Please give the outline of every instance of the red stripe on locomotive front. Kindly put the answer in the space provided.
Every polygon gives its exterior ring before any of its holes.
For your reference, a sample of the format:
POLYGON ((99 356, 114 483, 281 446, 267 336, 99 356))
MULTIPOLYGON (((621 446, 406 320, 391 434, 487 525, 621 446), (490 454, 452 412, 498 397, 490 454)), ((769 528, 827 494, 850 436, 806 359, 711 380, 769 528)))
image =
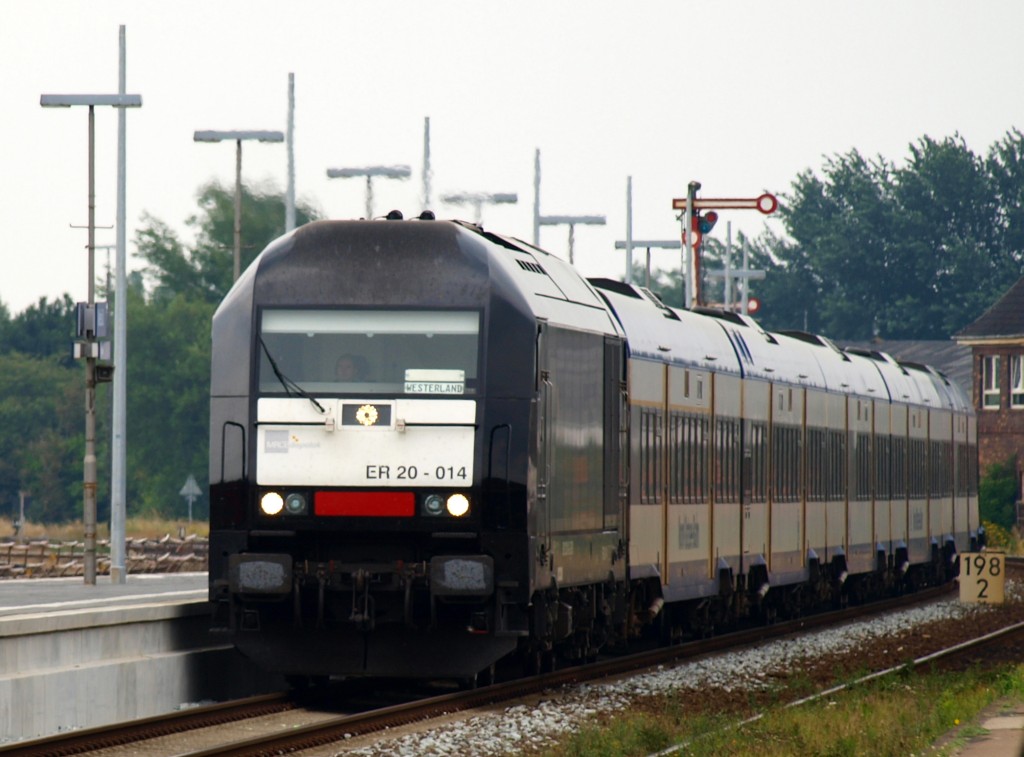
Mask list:
POLYGON ((412 516, 415 512, 415 500, 413 492, 373 492, 351 491, 317 491, 314 496, 314 514, 318 516, 402 517, 412 516))

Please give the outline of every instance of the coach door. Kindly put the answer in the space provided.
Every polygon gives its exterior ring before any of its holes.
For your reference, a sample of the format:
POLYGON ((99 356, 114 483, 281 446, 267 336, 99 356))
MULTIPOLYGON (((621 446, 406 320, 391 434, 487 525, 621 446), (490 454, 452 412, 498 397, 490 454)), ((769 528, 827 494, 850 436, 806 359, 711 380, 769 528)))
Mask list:
POLYGON ((938 540, 939 546, 944 545, 946 537, 952 534, 954 529, 953 517, 954 443, 953 415, 949 410, 931 409, 928 413, 929 442, 928 449, 928 514, 930 535, 933 541, 938 540))
POLYGON ((629 379, 630 447, 629 490, 629 564, 633 578, 660 577, 664 584, 668 579, 668 558, 666 540, 667 503, 664 481, 665 415, 667 366, 659 362, 631 358, 628 362, 629 379))
POLYGON ((717 378, 708 372, 680 366, 670 366, 668 370, 666 453, 667 506, 666 511, 666 545, 669 557, 668 574, 673 585, 672 596, 685 598, 706 594, 713 575, 712 528, 709 477, 711 454, 713 381, 717 378))
POLYGON ((804 544, 805 526, 802 499, 804 478, 803 461, 804 390, 800 387, 773 385, 771 389, 772 397, 772 422, 770 434, 769 468, 770 472, 770 546, 769 569, 772 575, 780 580, 788 576, 792 578, 804 568, 804 544))
POLYGON ((847 522, 849 538, 847 557, 848 566, 851 572, 868 572, 876 567, 875 546, 876 542, 875 508, 872 499, 874 460, 874 451, 872 446, 873 414, 874 404, 872 400, 850 395, 848 399, 849 451, 847 460, 850 473, 848 485, 849 499, 847 522))
POLYGON ((546 325, 542 325, 538 334, 537 355, 539 400, 538 404, 537 471, 536 500, 529 517, 530 525, 535 541, 532 545, 536 559, 530 564, 539 566, 535 588, 545 588, 550 585, 548 573, 551 562, 551 550, 549 493, 553 454, 552 450, 553 438, 552 420, 555 397, 548 357, 546 325))
POLYGON ((752 565, 766 559, 769 551, 768 510, 767 495, 768 431, 771 402, 771 385, 761 381, 743 380, 743 472, 741 532, 743 571, 748 573, 752 565))
MULTIPOLYGON (((605 452, 605 442, 618 434, 617 397, 605 398, 608 385, 605 375, 608 346, 603 335, 547 325, 542 332, 542 388, 544 423, 543 482, 545 486, 549 562, 560 585, 607 580, 614 551, 619 548, 619 530, 605 531, 606 520, 615 520, 617 472, 612 482, 606 487, 605 476, 609 464, 605 452), (605 428, 608 413, 613 432, 609 435, 605 428)), ((611 466, 617 471, 617 457, 613 456, 611 466)))

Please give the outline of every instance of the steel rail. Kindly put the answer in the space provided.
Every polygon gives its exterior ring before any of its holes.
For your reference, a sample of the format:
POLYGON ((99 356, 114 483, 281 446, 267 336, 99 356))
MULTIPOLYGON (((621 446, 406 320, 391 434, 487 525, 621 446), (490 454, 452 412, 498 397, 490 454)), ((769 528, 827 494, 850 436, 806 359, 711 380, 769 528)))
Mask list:
POLYGON ((139 742, 149 739, 290 710, 297 706, 292 695, 286 691, 182 710, 123 723, 65 732, 44 738, 14 742, 0 746, 0 754, 16 754, 20 757, 50 757, 79 754, 139 742))

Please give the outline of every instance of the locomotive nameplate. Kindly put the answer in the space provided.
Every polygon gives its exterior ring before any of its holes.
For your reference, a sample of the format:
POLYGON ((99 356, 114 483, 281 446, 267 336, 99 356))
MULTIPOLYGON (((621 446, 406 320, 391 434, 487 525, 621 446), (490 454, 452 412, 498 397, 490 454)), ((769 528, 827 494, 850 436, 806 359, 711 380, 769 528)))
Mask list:
POLYGON ((1004 603, 1005 571, 1005 554, 1000 552, 986 552, 979 553, 965 553, 960 555, 960 601, 970 603, 1000 604, 1004 603))

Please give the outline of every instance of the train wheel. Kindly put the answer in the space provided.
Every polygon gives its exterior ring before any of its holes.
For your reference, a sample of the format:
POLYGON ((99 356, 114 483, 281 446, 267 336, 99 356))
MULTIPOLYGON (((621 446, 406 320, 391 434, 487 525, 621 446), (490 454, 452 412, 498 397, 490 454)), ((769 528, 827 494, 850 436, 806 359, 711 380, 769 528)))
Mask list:
POLYGON ((557 658, 554 650, 548 650, 543 653, 541 662, 542 666, 542 673, 554 672, 557 668, 557 658))
POLYGON ((290 675, 285 677, 286 683, 293 689, 297 691, 307 691, 313 689, 323 689, 327 687, 330 680, 329 676, 290 675))
POLYGON ((478 673, 477 678, 477 684, 482 687, 493 685, 496 681, 496 664, 493 663, 478 673))
POLYGON ((523 659, 523 671, 526 676, 534 676, 539 675, 542 671, 543 652, 538 649, 532 649, 525 653, 523 659))

